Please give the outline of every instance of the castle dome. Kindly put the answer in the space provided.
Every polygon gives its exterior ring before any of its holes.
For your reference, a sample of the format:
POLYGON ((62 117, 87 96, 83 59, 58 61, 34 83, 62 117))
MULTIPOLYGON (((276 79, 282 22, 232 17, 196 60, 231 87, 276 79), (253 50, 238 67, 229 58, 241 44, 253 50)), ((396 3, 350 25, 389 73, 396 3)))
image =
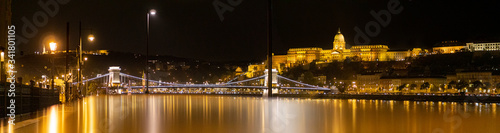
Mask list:
POLYGON ((333 48, 334 50, 345 49, 345 43, 346 45, 344 37, 340 30, 340 29, 339 27, 338 33, 335 35, 333 43, 333 48))
POLYGON ((343 35, 340 30, 340 27, 338 31, 339 32, 335 35, 334 40, 334 42, 345 42, 344 36, 343 35))

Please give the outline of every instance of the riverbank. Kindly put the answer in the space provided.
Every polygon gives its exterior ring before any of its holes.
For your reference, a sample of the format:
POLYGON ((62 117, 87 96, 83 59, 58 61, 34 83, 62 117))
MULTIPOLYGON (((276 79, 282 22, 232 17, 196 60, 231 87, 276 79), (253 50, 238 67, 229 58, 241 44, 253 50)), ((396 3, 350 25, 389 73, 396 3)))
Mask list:
POLYGON ((500 103, 500 97, 486 96, 439 96, 417 95, 360 95, 338 94, 317 94, 313 95, 305 94, 278 94, 277 97, 284 97, 305 98, 328 99, 355 99, 378 100, 385 100, 408 101, 431 101, 454 102, 470 102, 491 103, 500 103))

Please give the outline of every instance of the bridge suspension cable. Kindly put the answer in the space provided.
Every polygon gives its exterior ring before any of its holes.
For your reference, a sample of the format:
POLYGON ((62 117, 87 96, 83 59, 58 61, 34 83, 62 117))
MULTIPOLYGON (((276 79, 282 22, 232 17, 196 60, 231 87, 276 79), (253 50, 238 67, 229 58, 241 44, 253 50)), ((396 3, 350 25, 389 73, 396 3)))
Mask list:
POLYGON ((247 74, 247 72, 244 72, 244 73, 237 76, 231 80, 227 82, 226 81, 226 85, 228 83, 230 83, 236 80, 240 77, 247 74))
MULTIPOLYGON (((124 76, 134 78, 140 80, 147 80, 145 79, 131 75, 122 73, 119 74, 122 76, 124 76)), ((175 85, 177 85, 172 83, 162 82, 153 80, 149 80, 147 81, 161 84, 175 85)))
MULTIPOLYGON (((288 81, 292 82, 305 86, 315 88, 321 89, 325 89, 330 90, 328 88, 318 87, 320 86, 315 86, 308 84, 304 83, 289 79, 283 76, 277 75, 278 78, 284 79, 288 81)), ((292 88, 294 87, 289 87, 292 88)))
POLYGON ((264 78, 268 75, 264 75, 257 77, 253 78, 240 81, 228 83, 225 83, 225 85, 229 85, 241 83, 254 80, 262 78, 264 78))
MULTIPOLYGON (((101 78, 102 78, 110 75, 108 74, 110 73, 106 74, 96 77, 85 80, 82 81, 82 83, 83 83, 93 80, 101 78)), ((78 82, 74 82, 72 83, 73 85, 78 84, 78 82)))

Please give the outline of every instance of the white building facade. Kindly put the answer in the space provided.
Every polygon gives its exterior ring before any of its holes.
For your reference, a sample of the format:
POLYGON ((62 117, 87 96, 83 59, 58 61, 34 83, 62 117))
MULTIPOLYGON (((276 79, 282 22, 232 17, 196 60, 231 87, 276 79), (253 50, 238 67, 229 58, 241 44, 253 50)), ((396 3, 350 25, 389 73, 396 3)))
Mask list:
POLYGON ((473 52, 478 51, 500 51, 500 42, 495 42, 493 43, 467 43, 467 46, 465 46, 469 49, 468 50, 473 52))

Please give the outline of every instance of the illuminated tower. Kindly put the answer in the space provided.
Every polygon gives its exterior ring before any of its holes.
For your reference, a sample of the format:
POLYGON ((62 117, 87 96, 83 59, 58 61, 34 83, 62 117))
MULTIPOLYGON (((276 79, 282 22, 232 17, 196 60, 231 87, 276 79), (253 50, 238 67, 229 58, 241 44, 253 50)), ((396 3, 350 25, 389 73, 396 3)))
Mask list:
POLYGON ((339 27, 338 33, 335 35, 333 45, 333 49, 336 50, 341 50, 345 49, 345 43, 346 45, 344 37, 340 30, 340 29, 339 27))
POLYGON ((109 72, 109 86, 116 86, 120 85, 121 81, 120 74, 121 68, 118 66, 111 66, 111 68, 110 66, 108 70, 109 72))

